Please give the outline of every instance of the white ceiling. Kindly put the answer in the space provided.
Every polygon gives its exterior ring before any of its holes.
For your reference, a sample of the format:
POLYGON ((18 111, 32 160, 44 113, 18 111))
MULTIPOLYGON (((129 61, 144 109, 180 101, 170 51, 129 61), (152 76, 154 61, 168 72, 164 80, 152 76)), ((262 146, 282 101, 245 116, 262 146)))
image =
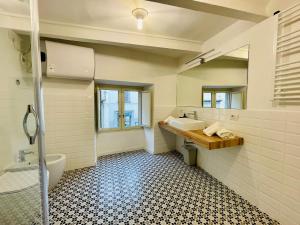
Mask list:
MULTIPOLYGON (((135 33, 140 32, 149 35, 162 36, 166 36, 170 38, 180 39, 184 42, 188 40, 203 42, 237 21, 236 19, 172 6, 143 0, 39 0, 39 9, 40 19, 73 24, 90 26, 124 32, 135 33), (143 31, 138 31, 136 27, 136 20, 132 15, 132 10, 137 7, 143 7, 149 11, 149 16, 145 19, 143 31)), ((159 54, 175 57, 180 57, 187 54, 195 54, 196 50, 189 52, 182 50, 152 47, 148 47, 136 44, 122 45, 124 44, 115 42, 113 44, 159 54)), ((29 14, 28 0, 0 0, 0 12, 22 14, 29 14)), ((266 2, 270 0, 259 0, 266 2)), ((138 37, 143 39, 143 36, 138 37)))
POLYGON ((0 12, 10 13, 26 15, 29 15, 30 13, 28 0, 0 0, 0 12))
POLYGON ((235 19, 190 10, 147 1, 135 0, 44 0, 39 1, 40 15, 41 19, 84 25, 92 26, 117 30, 133 32, 138 32, 136 25, 136 21, 130 12, 137 7, 143 7, 149 11, 149 16, 145 19, 143 33, 166 36, 201 41, 205 41, 211 37, 236 21, 235 19))

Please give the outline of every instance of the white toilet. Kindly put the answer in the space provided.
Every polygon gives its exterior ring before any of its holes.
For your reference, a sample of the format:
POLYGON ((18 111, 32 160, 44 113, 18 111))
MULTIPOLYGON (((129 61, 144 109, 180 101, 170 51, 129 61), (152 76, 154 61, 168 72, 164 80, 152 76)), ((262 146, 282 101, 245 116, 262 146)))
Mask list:
POLYGON ((49 189, 52 189, 59 181, 63 174, 65 167, 66 160, 66 156, 63 154, 47 154, 46 157, 46 162, 47 168, 49 172, 49 181, 48 185, 49 189))

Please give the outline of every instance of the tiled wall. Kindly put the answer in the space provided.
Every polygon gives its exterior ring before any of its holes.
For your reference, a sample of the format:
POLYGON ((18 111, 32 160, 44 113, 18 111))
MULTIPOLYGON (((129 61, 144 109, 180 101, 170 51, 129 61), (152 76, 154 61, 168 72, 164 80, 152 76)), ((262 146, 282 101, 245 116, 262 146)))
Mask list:
POLYGON ((176 148, 175 143, 176 143, 176 139, 174 135, 164 130, 159 128, 158 123, 160 121, 165 120, 168 116, 172 115, 176 116, 176 107, 171 105, 169 106, 156 106, 154 110, 154 122, 153 126, 154 132, 154 153, 162 153, 168 151, 173 150, 176 148))
MULTIPOLYGON (((211 151, 199 148, 197 159, 198 165, 264 211, 284 224, 289 225, 295 225, 300 224, 300 206, 299 208, 300 197, 300 112, 292 111, 285 111, 227 110, 204 109, 197 109, 199 120, 207 121, 209 124, 216 121, 220 121, 227 129, 230 129, 245 139, 244 145, 240 147, 229 148, 211 151), (232 120, 230 115, 239 115, 239 120, 232 120)), ((183 139, 178 138, 177 143, 177 148, 180 148, 183 139)), ((178 112, 185 110, 196 110, 192 108, 178 108, 178 112)))
POLYGON ((96 153, 95 146, 96 142, 95 135, 94 108, 94 82, 78 81, 59 79, 50 79, 44 78, 44 90, 45 112, 46 134, 45 138, 46 144, 46 153, 61 153, 66 154, 67 163, 66 168, 68 170, 95 165, 96 157, 96 153))
MULTIPOLYGON (((1 56, 0 65, 1 70, 0 73, 0 117, 0 141, 1 145, 0 152, 0 172, 12 164, 16 164, 19 150, 29 149, 35 152, 35 157, 37 157, 37 145, 29 145, 29 141, 25 135, 22 124, 23 124, 23 119, 27 109, 27 104, 34 104, 34 97, 33 93, 34 89, 32 75, 31 73, 27 72, 20 62, 20 58, 19 51, 15 49, 10 36, 14 35, 16 46, 21 37, 11 31, 4 29, 0 29, 0 47, 1 51, 0 56, 1 56), (19 85, 15 82, 19 80, 19 85)), ((29 120, 29 123, 32 124, 33 120, 29 120)), ((30 155, 25 158, 31 157, 30 155)), ((34 126, 29 126, 29 128, 34 126)))

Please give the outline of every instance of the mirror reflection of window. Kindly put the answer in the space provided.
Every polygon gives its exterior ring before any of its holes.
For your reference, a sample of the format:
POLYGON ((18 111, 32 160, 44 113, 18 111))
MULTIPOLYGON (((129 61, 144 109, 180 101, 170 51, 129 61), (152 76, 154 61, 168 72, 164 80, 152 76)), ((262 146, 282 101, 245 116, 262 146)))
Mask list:
POLYGON ((229 93, 227 92, 216 92, 216 108, 227 109, 225 108, 230 108, 229 99, 229 93))
POLYGON ((242 109, 243 107, 243 96, 242 92, 233 92, 231 95, 231 108, 234 109, 242 109))
POLYGON ((208 108, 231 109, 229 108, 238 109, 246 109, 247 105, 247 101, 248 69, 249 45, 245 45, 235 49, 215 58, 208 55, 206 60, 201 63, 197 61, 199 59, 195 59, 187 67, 183 66, 183 71, 179 73, 177 83, 177 106, 188 106, 208 108))
POLYGON ((245 107, 245 100, 244 95, 246 92, 246 88, 244 87, 226 87, 228 88, 222 87, 203 87, 202 92, 202 104, 203 108, 209 108, 230 109, 244 109, 245 107))
POLYGON ((203 108, 211 108, 212 106, 212 93, 210 92, 204 92, 203 95, 203 108))

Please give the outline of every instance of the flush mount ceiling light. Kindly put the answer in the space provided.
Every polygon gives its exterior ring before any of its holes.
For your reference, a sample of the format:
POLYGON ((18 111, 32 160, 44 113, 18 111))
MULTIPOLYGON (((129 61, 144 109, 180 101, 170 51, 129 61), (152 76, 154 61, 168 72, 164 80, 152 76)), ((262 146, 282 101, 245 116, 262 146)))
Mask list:
POLYGON ((142 8, 137 8, 132 11, 133 16, 137 19, 137 26, 138 30, 142 30, 143 28, 143 22, 144 18, 148 15, 148 11, 146 9, 142 8))

